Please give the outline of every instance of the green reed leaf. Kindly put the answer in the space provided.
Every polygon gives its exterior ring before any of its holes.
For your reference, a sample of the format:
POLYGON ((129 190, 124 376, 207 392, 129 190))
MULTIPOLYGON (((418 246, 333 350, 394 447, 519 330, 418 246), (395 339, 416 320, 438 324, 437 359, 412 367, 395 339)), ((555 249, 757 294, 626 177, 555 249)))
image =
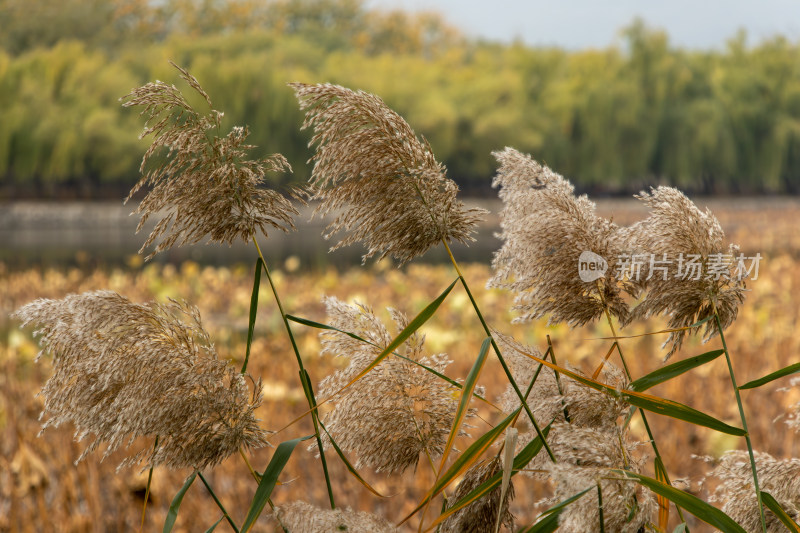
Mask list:
POLYGON ((685 359, 666 366, 648 374, 630 383, 629 388, 635 391, 642 392, 656 385, 680 375, 697 367, 712 361, 724 354, 724 350, 718 349, 696 356, 685 359))
POLYGON ((486 361, 489 348, 491 344, 491 337, 487 337, 483 342, 480 349, 479 354, 466 379, 459 400, 459 404, 455 413, 453 425, 444 448, 440 464, 440 471, 443 469, 463 421, 467 415, 472 393, 474 390, 478 379, 486 361))
POLYGON ((764 491, 761 491, 762 501, 787 528, 791 532, 800 533, 800 527, 781 506, 777 500, 770 494, 764 491))
POLYGON ((314 438, 315 434, 310 436, 301 437, 280 443, 276 449, 266 469, 262 475, 261 480, 252 501, 244 523, 240 531, 247 532, 252 528, 267 502, 277 482, 279 474, 281 473, 295 448, 300 442, 314 438))
POLYGON ((528 528, 520 531, 520 533, 551 533, 557 530, 559 517, 562 511, 568 506, 582 497, 593 488, 590 487, 569 498, 564 500, 553 507, 541 513, 540 518, 537 522, 528 528))
POLYGON ((456 478, 469 468, 492 444, 514 420, 516 416, 520 413, 522 408, 520 407, 510 414, 497 425, 474 441, 464 452, 459 455, 447 471, 439 476, 431 490, 417 507, 399 523, 402 524, 424 507, 429 501, 443 490, 456 478))
POLYGON ((624 470, 613 470, 618 474, 634 479, 657 494, 664 496, 682 508, 688 511, 698 518, 725 533, 746 533, 744 529, 726 514, 715 507, 692 495, 649 477, 624 470))
POLYGON ((607 394, 621 399, 637 407, 653 412, 688 422, 697 425, 710 428, 720 432, 737 436, 743 436, 747 434, 743 429, 729 425, 717 419, 683 404, 647 394, 630 390, 618 390, 613 387, 586 377, 527 353, 519 351, 524 355, 557 371, 585 385, 607 394))
POLYGON ((251 295, 249 314, 248 332, 245 358, 242 366, 241 373, 245 373, 249 359, 254 331, 255 322, 257 314, 259 290, 260 289, 261 275, 264 264, 261 257, 257 257, 254 279, 254 283, 251 295))
MULTIPOLYGON (((432 529, 445 520, 451 515, 488 493, 499 485, 502 481, 503 471, 501 470, 482 483, 456 502, 455 502, 430 525, 428 529, 432 529)), ((537 436, 520 451, 515 458, 511 475, 514 476, 528 464, 542 449, 543 443, 541 438, 537 436)), ((550 429, 550 424, 541 431, 546 439, 550 429)), ((516 412, 511 415, 509 416, 516 416, 516 412)))
POLYGON ((355 468, 347 458, 327 429, 321 420, 318 421, 325 434, 326 432, 334 449, 341 459, 350 473, 368 490, 380 498, 386 498, 386 496, 382 495, 367 482, 363 479, 355 468))
POLYGON ((177 492, 172 501, 169 508, 162 531, 163 533, 167 533, 171 531, 175 524, 181 503, 187 491, 194 481, 197 475, 197 471, 195 471, 187 477, 181 489, 177 492))
MULTIPOLYGON (((376 344, 353 333, 335 327, 292 315, 286 315, 287 319, 300 324, 317 329, 321 329, 331 331, 335 331, 346 335, 354 339, 376 347, 376 344)), ((424 364, 395 352, 394 351, 393 355, 420 367, 441 379, 445 381, 452 386, 461 389, 463 385, 449 377, 424 364)), ((484 397, 473 392, 473 396, 488 403, 494 407, 494 405, 489 402, 484 397)))
POLYGON ((225 519, 225 516, 223 515, 210 527, 207 529, 205 533, 212 533, 221 522, 221 521, 225 519))
POLYGON ((800 363, 795 363, 758 379, 746 383, 738 387, 741 390, 756 388, 785 376, 800 372, 800 363))
POLYGON ((375 359, 346 385, 341 389, 344 390, 360 379, 370 371, 404 342, 424 324, 436 311, 447 296, 460 279, 456 279, 446 288, 444 292, 421 311, 375 359))

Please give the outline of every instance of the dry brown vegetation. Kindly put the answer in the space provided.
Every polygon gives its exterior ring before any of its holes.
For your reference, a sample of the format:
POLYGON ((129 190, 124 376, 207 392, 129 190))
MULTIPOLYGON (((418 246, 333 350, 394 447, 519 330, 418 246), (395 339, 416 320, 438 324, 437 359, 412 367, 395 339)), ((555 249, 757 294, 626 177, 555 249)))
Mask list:
MULTIPOLYGON (((150 265, 143 268, 6 270, 0 265, 0 365, 0 531, 97 531, 138 529, 147 475, 133 468, 114 472, 123 455, 118 452, 102 463, 96 453, 76 465, 72 464, 87 444, 74 442, 72 427, 50 428, 39 438, 42 399, 36 395, 50 373, 50 359, 33 360, 38 350, 28 331, 20 331, 7 314, 37 297, 57 298, 99 288, 114 290, 137 302, 184 298, 199 307, 219 355, 240 364, 244 355, 252 280, 252 265, 216 269, 186 262, 181 267, 150 265)), ((796 362, 800 341, 796 333, 799 312, 794 296, 800 285, 800 240, 796 231, 797 206, 787 203, 744 208, 733 201, 712 206, 730 240, 741 244, 743 251, 765 254, 758 281, 752 282, 737 321, 725 333, 741 383, 796 362)), ((391 322, 383 307, 391 305, 413 316, 456 277, 451 267, 410 264, 399 270, 385 262, 347 270, 295 271, 297 261, 289 260, 272 274, 289 313, 325 322, 324 295, 370 304, 385 323, 391 322)), ((249 372, 264 379, 264 402, 256 413, 266 429, 277 431, 307 410, 293 354, 271 294, 262 289, 249 372)), ((603 322, 575 329, 564 326, 546 327, 544 320, 511 326, 511 293, 482 288, 492 274, 486 265, 470 265, 463 270, 490 325, 544 351, 549 334, 559 359, 591 373, 612 343, 598 338, 610 336, 603 322)), ((428 465, 421 461, 413 476, 375 474, 366 469, 361 474, 388 499, 375 498, 350 476, 335 455, 328 456, 337 504, 380 514, 395 523, 413 509, 434 480, 428 465)), ((688 478, 688 490, 700 494, 699 480, 711 466, 691 455, 717 456, 744 443, 739 439, 652 414, 648 417, 672 479, 688 478)), ((794 430, 780 420, 800 398, 800 392, 785 379, 743 394, 754 447, 780 460, 800 456, 794 430)), ((430 353, 446 352, 455 361, 447 370, 451 377, 465 377, 484 337, 466 295, 454 291, 423 330, 430 353)), ((739 419, 724 361, 720 359, 651 390, 654 395, 674 399, 735 425, 739 419)), ((301 446, 290 460, 273 495, 276 504, 302 499, 323 507, 327 500, 324 478, 314 453, 301 446)), ((242 521, 256 486, 240 457, 236 454, 206 476, 236 521, 242 521)), ((145 531, 160 530, 170 501, 189 471, 155 469, 145 531)), ((221 514, 200 484, 188 491, 176 527, 186 531, 206 530, 221 514)), ((296 326, 299 349, 314 384, 345 364, 329 356, 319 356, 321 345, 316 330, 296 326)), ((660 367, 665 351, 659 348, 666 335, 634 338, 621 341, 635 377, 660 367)), ((538 510, 529 505, 547 495, 542 484, 519 476, 515 477, 517 500, 510 506, 520 525, 531 524, 538 510)), ((491 401, 503 392, 506 380, 495 362, 490 360, 481 380, 491 401)), ((270 439, 276 443, 313 432, 308 417, 270 439)), ((692 336, 672 361, 719 347, 718 338, 703 346, 692 336)), ((660 318, 629 326, 622 334, 632 335, 666 327, 660 318)), ((258 470, 264 468, 272 452, 265 448, 254 452, 250 459, 258 470)), ((615 220, 624 223, 638 217, 638 213, 612 208, 615 220)), ((495 423, 498 414, 481 404, 480 418, 495 423)), ((476 436, 489 428, 485 421, 472 419, 476 436)), ((636 417, 633 424, 636 437, 644 436, 636 417)), ((270 528, 264 516, 255 529, 270 528)))

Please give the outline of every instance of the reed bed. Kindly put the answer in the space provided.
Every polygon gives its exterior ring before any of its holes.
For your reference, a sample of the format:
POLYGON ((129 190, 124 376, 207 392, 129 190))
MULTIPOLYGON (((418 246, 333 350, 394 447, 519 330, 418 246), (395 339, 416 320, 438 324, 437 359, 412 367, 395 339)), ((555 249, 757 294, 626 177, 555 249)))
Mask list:
MULTIPOLYGON (((264 188, 265 173, 290 170, 280 154, 252 160, 245 127, 221 132, 220 114, 195 78, 178 67, 178 77, 206 103, 196 107, 174 86, 158 81, 133 90, 123 105, 141 107, 153 144, 142 161, 142 187, 150 190, 136 213, 161 219, 139 252, 153 255, 183 243, 253 241, 255 267, 214 268, 135 265, 131 269, 2 271, 3 383, 0 529, 96 531, 119 529, 171 530, 380 531, 658 531, 775 531, 798 527, 794 470, 797 392, 788 376, 798 370, 793 290, 800 274, 789 248, 761 260, 757 280, 745 280, 719 219, 674 189, 661 187, 642 193, 643 215, 625 224, 605 218, 559 174, 511 148, 497 152, 502 245, 490 265, 459 265, 448 249, 451 241, 470 242, 484 211, 465 207, 430 146, 376 96, 332 85, 293 84, 315 151, 309 185, 283 194, 264 188), (296 257, 276 265, 258 246, 264 230, 292 230, 295 202, 312 202, 320 214, 337 213, 326 234, 340 239, 334 248, 361 243, 366 250, 363 269, 299 271, 296 257), (625 254, 673 254, 701 259, 697 278, 681 277, 681 266, 643 265, 644 276, 624 275, 619 268, 625 254), (417 259, 439 245, 449 253, 451 266, 425 266, 417 259), (582 251, 607 263, 602 271, 577 271, 582 251), (16 327, 20 322, 38 330, 38 341, 16 327)), ((738 245, 753 257, 766 238, 755 230, 738 245)))

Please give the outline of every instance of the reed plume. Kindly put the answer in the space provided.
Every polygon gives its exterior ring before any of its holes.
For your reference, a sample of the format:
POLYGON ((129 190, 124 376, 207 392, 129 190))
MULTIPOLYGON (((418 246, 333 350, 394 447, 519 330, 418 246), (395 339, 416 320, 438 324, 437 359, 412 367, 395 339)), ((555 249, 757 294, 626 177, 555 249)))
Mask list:
POLYGON ((403 263, 422 254, 444 239, 465 243, 475 240, 472 236, 475 226, 487 211, 480 209, 468 209, 457 199, 458 185, 445 177, 445 168, 435 158, 428 143, 419 139, 404 119, 390 108, 377 96, 361 91, 355 91, 336 85, 291 83, 301 107, 306 112, 303 128, 313 128, 315 133, 309 145, 317 145, 308 195, 319 202, 315 215, 338 214, 326 229, 326 239, 339 232, 350 232, 330 250, 360 242, 368 249, 363 261, 378 253, 380 257, 391 256, 403 263))
MULTIPOLYGON (((441 456, 453 423, 458 403, 458 389, 420 366, 425 365, 441 373, 450 362, 445 354, 424 355, 424 336, 415 334, 394 352, 407 359, 392 354, 359 380, 339 394, 340 390, 377 357, 394 338, 369 307, 344 303, 335 298, 325 298, 330 325, 356 334, 375 344, 364 343, 339 332, 325 332, 321 334, 322 352, 349 359, 348 366, 325 378, 320 385, 320 396, 332 398, 334 409, 325 416, 324 423, 341 448, 357 453, 356 467, 367 466, 379 471, 398 472, 417 464, 420 453, 427 453, 432 457, 441 456)), ((389 309, 398 331, 408 326, 407 318, 400 312, 389 309)))
MULTIPOLYGON (((706 483, 710 477, 719 481, 710 501, 723 502, 722 510, 743 527, 746 531, 754 533, 762 530, 758 502, 754 489, 750 460, 747 452, 742 450, 734 450, 724 453, 716 467, 704 478, 706 483)), ((772 495, 796 523, 800 518, 800 459, 779 460, 766 453, 756 451, 755 456, 760 489, 772 495)), ((771 511, 764 509, 768 533, 786 532, 786 528, 771 511)))
POLYGON ((565 463, 552 463, 547 466, 556 490, 550 503, 556 503, 571 497, 584 490, 589 489, 588 493, 564 509, 559 516, 559 531, 582 532, 605 531, 619 533, 637 533, 655 528, 651 523, 651 518, 657 506, 656 500, 649 490, 630 480, 620 479, 619 474, 603 467, 581 466, 565 463), (600 525, 599 499, 597 489, 598 484, 602 495, 603 530, 600 525))
MULTIPOLYGON (((535 376, 536 380, 526 400, 536 418, 546 424, 551 422, 566 422, 568 417, 572 427, 603 428, 616 427, 617 419, 629 409, 629 403, 583 385, 566 376, 560 376, 560 383, 556 379, 553 371, 543 367, 536 376, 539 364, 523 354, 528 353, 541 358, 539 351, 534 347, 522 345, 513 338, 495 331, 493 335, 498 343, 520 388, 525 391, 535 376)), ((607 363, 603 368, 601 376, 602 381, 619 389, 625 388, 627 384, 624 374, 615 366, 607 363)), ((498 400, 499 405, 505 413, 510 413, 520 407, 520 401, 510 384, 498 400)), ((520 417, 520 423, 525 424, 528 417, 520 417)), ((535 433, 528 438, 536 437, 535 433)))
POLYGON ((316 533, 345 531, 351 533, 395 533, 397 529, 381 517, 369 513, 355 511, 349 508, 343 509, 322 509, 302 501, 297 501, 276 507, 273 516, 277 523, 274 533, 316 533))
POLYGON ((503 203, 500 238, 505 242, 492 261, 494 273, 487 286, 510 290, 515 293, 515 308, 522 313, 515 321, 524 322, 548 316, 551 324, 564 322, 574 327, 595 320, 607 311, 621 320, 627 320, 630 311, 622 295, 633 290, 634 286, 617 276, 617 261, 625 250, 619 226, 595 214, 595 204, 585 196, 574 197, 574 188, 566 179, 511 147, 493 154, 501 165, 492 185, 500 188, 499 196, 503 203), (579 275, 579 259, 584 252, 592 252, 605 260, 607 268, 600 278, 584 282, 579 275))
MULTIPOLYGON (((739 249, 735 246, 723 247, 724 233, 716 217, 708 209, 704 212, 676 188, 662 186, 636 196, 650 208, 650 216, 627 230, 627 239, 634 254, 666 260, 657 270, 648 262, 643 262, 636 283, 647 292, 642 302, 634 308, 631 318, 646 318, 662 314, 668 317, 670 329, 685 328, 701 320, 712 318, 716 309, 723 329, 734 323, 745 294, 745 283, 735 272, 734 256, 739 249), (713 267, 712 259, 720 259, 713 267), (690 258, 697 267, 690 267, 690 258)), ((692 329, 682 329, 671 333, 663 346, 671 345, 665 359, 669 358, 680 348, 685 337, 690 333, 700 331, 699 326, 692 329)), ((704 342, 720 333, 717 323, 713 318, 705 323, 704 342)))
POLYGON ((42 351, 53 357, 53 372, 41 391, 45 399, 42 417, 47 416, 42 428, 73 422, 78 440, 92 435, 93 439, 77 461, 107 442, 104 458, 122 446, 128 448, 138 436, 157 440, 157 446, 127 457, 120 466, 141 463, 146 467, 163 465, 173 468, 189 467, 200 469, 217 464, 241 448, 257 448, 267 445, 266 432, 260 428, 253 412, 261 402, 261 382, 255 383, 252 398, 244 378, 233 366, 219 359, 207 333, 203 328, 198 309, 185 303, 137 305, 113 291, 93 291, 56 300, 38 299, 18 309, 14 315, 26 324, 37 325, 42 351))
POLYGON ((638 533, 645 530, 656 507, 655 499, 650 491, 634 482, 623 478, 615 470, 623 470, 641 473, 645 461, 636 451, 641 443, 630 441, 627 432, 618 426, 609 424, 597 427, 581 427, 573 423, 559 422, 553 424, 548 437, 548 442, 557 458, 557 463, 536 458, 529 468, 534 468, 535 476, 549 480, 554 486, 554 495, 547 503, 554 504, 590 488, 586 495, 563 510, 558 521, 562 531, 601 531, 597 489, 598 483, 602 496, 602 517, 605 531, 638 533))
POLYGON ((298 212, 291 202, 276 191, 263 188, 266 172, 291 170, 285 158, 277 153, 262 159, 251 159, 249 153, 254 147, 245 143, 249 133, 248 128, 236 126, 226 135, 220 136, 222 112, 213 109, 210 98, 195 78, 185 70, 172 63, 189 86, 204 99, 210 109, 205 115, 197 111, 174 85, 156 81, 135 89, 122 98, 124 107, 142 106, 146 122, 140 139, 153 134, 153 141, 143 157, 140 169, 142 177, 129 193, 126 202, 144 185, 153 186, 134 212, 141 215, 137 233, 151 216, 163 216, 140 249, 140 254, 158 239, 163 237, 147 259, 176 245, 195 244, 208 237, 209 241, 229 244, 238 239, 248 242, 259 230, 266 234, 268 227, 288 231, 294 229, 293 218, 298 212))
MULTIPOLYGON (((494 489, 480 498, 454 513, 442 523, 440 531, 444 533, 480 533, 493 531, 497 521, 498 513, 501 513, 500 523, 506 526, 510 532, 514 530, 514 517, 508 508, 511 501, 514 497, 514 486, 511 482, 501 505, 501 489, 499 485, 494 489)), ((502 461, 498 458, 494 458, 475 465, 468 470, 450 498, 450 502, 457 502, 498 472, 502 470, 502 461)))

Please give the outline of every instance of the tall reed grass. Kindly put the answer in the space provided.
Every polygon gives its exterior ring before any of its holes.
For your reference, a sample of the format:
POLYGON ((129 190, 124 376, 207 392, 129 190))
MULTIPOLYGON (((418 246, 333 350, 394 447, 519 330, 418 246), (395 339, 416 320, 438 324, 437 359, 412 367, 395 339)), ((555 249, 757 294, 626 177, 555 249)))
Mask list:
POLYGON ((651 214, 628 227, 599 216, 591 199, 576 196, 568 180, 511 147, 497 153, 503 245, 495 255, 488 285, 513 294, 517 339, 508 323, 488 323, 486 292, 450 253, 451 241, 469 242, 484 211, 465 207, 429 144, 377 96, 332 85, 290 84, 307 116, 303 126, 313 130, 314 166, 309 186, 283 194, 263 187, 266 172, 289 170, 282 155, 250 160, 246 127, 222 133, 219 113, 195 77, 175 67, 207 111, 200 111, 173 85, 154 81, 122 98, 126 106, 141 106, 153 144, 143 158, 141 187, 151 186, 136 212, 161 219, 141 249, 156 245, 148 257, 182 243, 252 241, 255 265, 243 353, 228 361, 219 356, 196 308, 184 301, 137 304, 113 291, 91 291, 57 300, 42 298, 19 308, 13 316, 38 327, 43 353, 52 356, 53 372, 42 390, 44 426, 72 423, 77 438, 94 437, 78 460, 104 445, 106 455, 122 448, 131 451, 125 462, 148 470, 141 524, 144 528, 151 481, 160 466, 190 470, 165 514, 163 531, 173 530, 192 485, 201 484, 218 509, 218 521, 206 525, 246 532, 271 525, 277 531, 500 531, 687 531, 701 522, 725 532, 799 530, 795 459, 780 460, 755 450, 748 422, 762 423, 758 413, 747 412, 740 391, 758 388, 799 370, 795 363, 739 386, 725 334, 734 324, 746 294, 745 256, 724 242, 722 227, 710 211, 702 211, 680 191, 662 186, 640 195, 651 214), (258 243, 265 229, 293 230, 294 201, 318 203, 317 213, 336 215, 326 234, 345 234, 334 248, 361 243, 366 249, 364 262, 375 255, 406 263, 441 245, 451 258, 452 272, 431 301, 348 302, 329 294, 323 299, 326 319, 295 315, 284 274, 279 277, 258 243), (304 403, 301 415, 290 421, 257 408, 265 394, 262 378, 275 386, 272 376, 250 376, 259 356, 256 319, 270 312, 285 336, 287 351, 273 355, 274 374, 283 376, 292 359, 296 365, 295 387, 304 403), (699 428, 745 450, 725 453, 704 482, 717 485, 712 498, 703 499, 661 453, 686 427, 699 428), (710 365, 725 356, 728 385, 723 405, 736 405, 735 415, 694 409, 691 396, 670 399, 649 393, 671 383, 705 379, 710 365), (570 348, 556 338, 532 338, 542 318, 572 331, 591 324, 604 340, 583 360, 592 367, 586 374, 568 362, 570 348), (459 347, 464 373, 452 373, 455 357, 427 344, 423 331, 456 304, 472 317, 451 333, 457 342, 475 339, 474 345, 459 347), (313 457, 317 478, 324 482, 324 500, 285 502, 279 494, 310 479, 288 480, 284 471, 292 456, 313 457), (218 464, 240 459, 252 483, 245 517, 229 512, 225 502, 230 480, 214 475, 218 464), (385 473, 399 483, 427 480, 415 503, 399 515, 381 516, 397 497, 375 473, 385 473), (643 359, 668 359, 704 327, 706 341, 718 338, 721 346, 636 375, 643 359), (355 511, 335 473, 345 473, 374 497, 373 512, 355 511), (645 350, 628 332, 655 319, 666 321, 666 328, 637 336, 666 338, 667 351, 645 350), (314 354, 332 358, 329 375, 312 375, 306 363, 314 354), (503 376, 503 387, 484 387, 489 367, 503 376), (305 328, 320 332, 316 346, 297 341, 305 328), (520 490, 527 478, 534 479, 543 492, 520 490), (392 328, 372 309, 387 305, 392 328), (515 520, 511 507, 526 509, 524 521, 515 520), (584 257, 598 268, 582 271, 584 257), (274 447, 267 460, 257 448, 274 447), (691 266, 697 277, 683 276, 691 266))

